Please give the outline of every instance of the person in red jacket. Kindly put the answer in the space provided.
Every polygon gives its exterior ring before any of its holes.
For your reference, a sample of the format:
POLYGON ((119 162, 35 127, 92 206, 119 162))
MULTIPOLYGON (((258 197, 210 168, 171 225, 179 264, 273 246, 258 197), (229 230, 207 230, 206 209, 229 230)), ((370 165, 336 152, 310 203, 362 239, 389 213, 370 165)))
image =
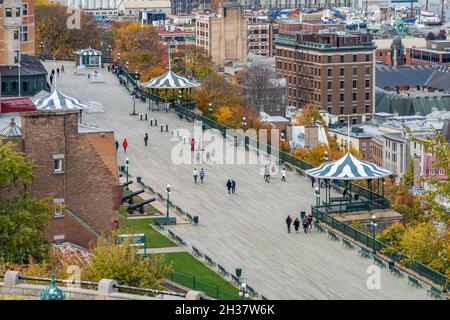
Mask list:
POLYGON ((190 142, 191 146, 191 151, 194 151, 195 145, 195 140, 193 137, 190 142))
POLYGON ((125 153, 128 145, 127 139, 125 138, 122 143, 122 145, 124 149, 125 153))

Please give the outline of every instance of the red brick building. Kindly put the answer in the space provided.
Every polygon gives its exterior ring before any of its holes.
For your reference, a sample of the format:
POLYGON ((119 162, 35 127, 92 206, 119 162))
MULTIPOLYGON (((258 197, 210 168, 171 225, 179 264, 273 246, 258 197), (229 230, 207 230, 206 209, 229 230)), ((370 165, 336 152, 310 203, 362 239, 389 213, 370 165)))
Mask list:
MULTIPOLYGON (((287 95, 289 104, 300 108, 309 103, 315 104, 322 110, 327 111, 332 115, 338 116, 339 121, 343 123, 347 121, 347 115, 351 115, 351 121, 354 125, 371 119, 371 115, 374 111, 374 78, 375 48, 370 35, 361 33, 323 30, 319 32, 291 31, 282 31, 287 29, 280 23, 280 33, 276 40, 276 66, 278 76, 286 78, 288 90, 287 95)), ((289 29, 293 28, 291 23, 289 29)))
POLYGON ((114 229, 118 227, 118 211, 122 194, 122 188, 119 182, 115 149, 114 133, 84 126, 78 124, 78 111, 36 111, 24 112, 20 114, 20 122, 16 126, 21 128, 11 132, 5 136, 5 129, 0 139, 14 141, 18 150, 28 154, 33 161, 41 167, 35 170, 35 179, 30 192, 38 198, 48 198, 54 203, 54 213, 47 231, 48 241, 69 241, 87 247, 99 234, 108 235, 114 229))

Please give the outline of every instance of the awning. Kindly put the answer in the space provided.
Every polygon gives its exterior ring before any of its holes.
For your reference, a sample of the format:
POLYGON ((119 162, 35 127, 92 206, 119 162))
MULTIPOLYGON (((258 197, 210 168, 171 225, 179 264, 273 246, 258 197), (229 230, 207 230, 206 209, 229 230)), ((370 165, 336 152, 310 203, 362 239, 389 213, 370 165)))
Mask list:
POLYGON ((42 97, 37 98, 33 100, 37 110, 54 110, 65 109, 74 110, 79 109, 77 110, 89 109, 88 105, 82 103, 76 98, 71 97, 64 94, 55 88, 51 93, 42 97))
POLYGON ((345 180, 374 179, 385 177, 393 173, 372 163, 358 159, 348 152, 345 156, 337 160, 325 163, 316 168, 310 169, 306 171, 306 174, 315 178, 322 179, 345 180))
POLYGON ((2 99, 1 102, 0 113, 22 112, 27 111, 35 111, 36 107, 35 106, 30 98, 12 98, 8 99, 2 99))
POLYGON ((197 82, 177 75, 171 71, 168 71, 167 73, 161 76, 152 79, 147 83, 143 84, 143 87, 147 88, 156 89, 179 89, 197 87, 201 85, 197 82))

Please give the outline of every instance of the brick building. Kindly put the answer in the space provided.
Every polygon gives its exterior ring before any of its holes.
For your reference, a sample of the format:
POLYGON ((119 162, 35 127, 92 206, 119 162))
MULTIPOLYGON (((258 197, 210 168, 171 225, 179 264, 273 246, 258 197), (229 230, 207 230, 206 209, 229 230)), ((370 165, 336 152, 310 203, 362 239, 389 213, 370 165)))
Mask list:
MULTIPOLYGON (((278 77, 286 77, 288 90, 287 94, 289 104, 302 108, 306 103, 312 103, 316 105, 322 110, 328 111, 331 115, 337 116, 340 123, 346 122, 347 115, 351 115, 351 124, 361 123, 371 119, 371 115, 374 111, 375 49, 371 35, 354 32, 332 31, 325 29, 318 32, 296 31, 288 31, 280 24, 279 36, 275 39, 276 49, 276 65, 278 77)), ((290 29, 296 29, 289 25, 290 29)))
POLYGON ((0 140, 14 141, 18 150, 25 153, 38 165, 42 167, 35 170, 35 179, 30 191, 35 196, 39 198, 50 198, 54 205, 54 210, 52 219, 48 227, 47 236, 49 241, 69 241, 77 244, 86 247, 101 234, 106 235, 118 227, 118 211, 122 194, 122 188, 119 182, 115 149, 114 132, 104 131, 79 124, 79 111, 57 110, 55 111, 36 111, 22 112, 15 123, 10 123, 12 114, 1 115, 0 122, 3 130, 0 140), (9 123, 4 129, 5 123, 9 123))
POLYGON ((450 66, 450 40, 428 40, 425 47, 414 47, 409 50, 410 59, 411 65, 429 65, 436 64, 450 66))
POLYGON ((262 18, 253 14, 246 16, 248 29, 248 42, 247 46, 248 50, 248 53, 253 53, 259 55, 271 57, 274 53, 275 45, 275 38, 278 33, 278 23, 270 21, 269 19, 262 18))
POLYGON ((1 92, 2 96, 32 96, 40 91, 49 89, 46 80, 47 73, 39 60, 33 57, 35 53, 35 29, 34 0, 5 0, 0 2, 0 64, 1 92), (19 85, 19 69, 21 77, 19 85))

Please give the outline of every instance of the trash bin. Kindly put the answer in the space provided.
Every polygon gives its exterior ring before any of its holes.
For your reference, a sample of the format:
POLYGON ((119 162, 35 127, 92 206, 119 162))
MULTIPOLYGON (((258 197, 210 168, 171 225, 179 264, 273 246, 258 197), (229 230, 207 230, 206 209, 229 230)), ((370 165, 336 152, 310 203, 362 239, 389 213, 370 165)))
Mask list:
POLYGON ((306 213, 305 211, 301 211, 300 214, 301 221, 303 221, 304 217, 305 217, 306 213))
POLYGON ((199 220, 199 217, 198 216, 194 216, 193 218, 193 222, 194 224, 198 224, 199 220))
POLYGON ((136 180, 139 185, 142 181, 142 178, 139 176, 138 177, 137 175, 136 180))
POLYGON ((240 268, 236 268, 235 270, 237 278, 240 278, 242 273, 242 269, 240 268))
POLYGON ((354 200, 357 201, 358 201, 359 197, 359 194, 355 194, 354 196, 354 200))

